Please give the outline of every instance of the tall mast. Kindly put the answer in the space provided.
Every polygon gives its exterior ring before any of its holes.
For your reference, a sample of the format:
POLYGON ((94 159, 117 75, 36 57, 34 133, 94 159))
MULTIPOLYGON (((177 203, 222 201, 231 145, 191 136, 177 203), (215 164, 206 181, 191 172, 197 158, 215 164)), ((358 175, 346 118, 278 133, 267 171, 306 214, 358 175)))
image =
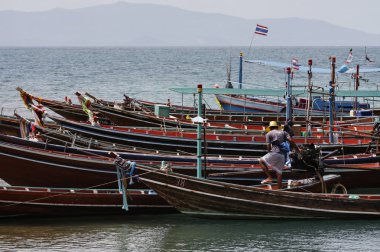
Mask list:
POLYGON ((292 94, 291 83, 291 68, 290 67, 286 68, 286 70, 288 79, 287 84, 287 97, 286 102, 287 100, 286 109, 286 121, 288 122, 292 117, 292 109, 291 98, 292 94))
POLYGON ((335 85, 336 87, 335 78, 335 70, 336 56, 332 56, 330 57, 331 63, 331 78, 329 90, 329 119, 330 131, 329 135, 330 143, 334 143, 333 131, 334 119, 334 115, 335 91, 335 85))
POLYGON ((243 75, 243 52, 240 52, 239 61, 239 89, 242 89, 243 75))
MULTIPOLYGON (((359 70, 359 63, 356 68, 355 84, 355 91, 357 91, 359 86, 359 77, 360 79, 359 70)), ((356 95, 355 97, 354 110, 357 111, 358 109, 358 100, 356 95)))
POLYGON ((201 178, 202 176, 202 171, 201 173, 202 167, 202 134, 201 136, 202 130, 202 126, 203 120, 201 119, 202 113, 202 84, 198 84, 197 86, 198 100, 198 110, 197 117, 198 115, 197 133, 197 178, 201 178))
POLYGON ((311 133, 310 113, 312 98, 312 81, 311 83, 312 77, 312 59, 309 59, 308 62, 309 69, 308 72, 308 97, 307 102, 306 121, 306 126, 305 138, 305 142, 306 144, 306 140, 309 133, 311 133))

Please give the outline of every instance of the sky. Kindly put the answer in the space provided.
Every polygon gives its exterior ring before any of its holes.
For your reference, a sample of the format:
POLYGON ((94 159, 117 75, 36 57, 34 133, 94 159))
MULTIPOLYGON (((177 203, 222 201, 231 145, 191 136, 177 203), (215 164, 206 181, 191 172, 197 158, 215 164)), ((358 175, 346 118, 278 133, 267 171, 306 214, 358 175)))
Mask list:
POLYGON ((105 4, 109 4, 122 1, 136 3, 149 3, 173 6, 192 11, 215 13, 220 13, 249 19, 272 18, 294 17, 323 20, 330 23, 371 33, 380 34, 380 16, 378 13, 380 9, 380 0, 293 0, 289 1, 283 0, 0 0, 0 10, 35 11, 50 10, 48 9, 59 8, 73 9, 105 4))

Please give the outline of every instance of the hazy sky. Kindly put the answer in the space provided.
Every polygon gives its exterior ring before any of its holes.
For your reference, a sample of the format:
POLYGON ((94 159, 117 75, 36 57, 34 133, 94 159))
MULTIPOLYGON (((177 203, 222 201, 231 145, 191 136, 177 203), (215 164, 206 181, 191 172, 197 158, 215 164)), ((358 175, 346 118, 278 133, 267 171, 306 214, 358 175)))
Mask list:
MULTIPOLYGON (((184 9, 196 11, 220 13, 251 19, 264 18, 275 18, 292 17, 309 18, 323 20, 338 25, 368 32, 380 34, 380 17, 379 13, 380 7, 380 0, 292 0, 288 1, 284 0, 125 0, 125 2, 144 3, 151 3, 174 6, 184 9)), ((78 8, 117 2, 122 0, 0 0, 0 10, 9 10, 32 11, 46 10, 54 8, 78 8)))

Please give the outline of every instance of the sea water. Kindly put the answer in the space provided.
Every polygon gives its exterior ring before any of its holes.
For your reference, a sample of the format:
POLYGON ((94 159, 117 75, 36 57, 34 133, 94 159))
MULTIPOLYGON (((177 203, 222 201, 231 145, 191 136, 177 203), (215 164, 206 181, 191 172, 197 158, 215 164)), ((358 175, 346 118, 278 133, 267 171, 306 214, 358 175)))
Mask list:
MULTIPOLYGON (((0 48, 0 106, 2 113, 11 114, 14 110, 29 117, 29 112, 24 108, 18 93, 15 89, 18 85, 35 96, 63 101, 65 96, 71 97, 75 103, 74 95, 75 91, 86 91, 102 99, 113 101, 121 101, 124 94, 135 98, 160 102, 166 102, 170 98, 172 103, 189 105, 193 105, 195 98, 191 95, 182 95, 168 90, 172 87, 196 87, 197 83, 209 88, 217 84, 223 87, 226 82, 226 66, 232 64, 232 81, 238 80, 239 51, 243 51, 245 59, 257 59, 277 61, 290 63, 292 58, 297 58, 300 64, 305 65, 310 57, 315 67, 330 68, 329 56, 336 55, 338 68, 347 57, 350 48, 342 47, 261 47, 248 51, 248 48, 178 47, 135 48, 0 48)), ((380 221, 358 220, 353 221, 325 220, 279 220, 275 221, 263 220, 210 220, 194 218, 180 214, 171 215, 150 215, 109 217, 28 219, 16 220, 0 220, 0 251, 39 251, 43 250, 58 251, 254 251, 380 251, 380 221)), ((243 74, 244 88, 276 88, 285 89, 286 76, 283 69, 244 63, 243 74)), ((380 47, 368 48, 369 56, 377 62, 364 66, 364 47, 353 47, 354 62, 364 67, 380 67, 380 47)), ((369 82, 362 81, 360 89, 377 89, 380 83, 380 73, 362 74, 369 82)), ((314 74, 312 80, 315 86, 327 87, 330 75, 314 74)), ((338 75, 339 84, 342 88, 353 89, 353 81, 351 75, 338 75)), ((303 86, 307 84, 307 73, 295 72, 293 84, 303 86)), ((218 107, 212 96, 204 96, 209 107, 218 107)))
MULTIPOLYGON (((206 87, 212 87, 216 84, 224 88, 227 77, 227 66, 231 64, 231 81, 238 81, 239 52, 244 52, 244 59, 256 59, 276 61, 290 63, 293 58, 297 58, 299 63, 305 66, 310 57, 313 61, 313 67, 330 68, 329 57, 334 54, 337 58, 337 67, 343 64, 348 54, 350 48, 342 47, 261 47, 248 50, 248 48, 196 47, 165 47, 149 48, 0 48, 0 107, 11 113, 16 108, 22 113, 22 103, 15 88, 19 86, 33 95, 49 99, 63 100, 66 95, 76 102, 74 92, 79 91, 85 91, 105 100, 116 101, 122 101, 124 94, 135 98, 166 103, 169 98, 173 104, 193 105, 194 101, 193 95, 182 95, 169 90, 174 87, 196 87, 198 83, 206 87)), ((246 63, 243 66, 243 88, 276 88, 285 90, 287 78, 284 69, 246 63)), ((379 59, 374 63, 364 64, 364 47, 355 47, 353 50, 354 60, 351 66, 355 67, 359 63, 361 68, 374 67, 380 67, 380 47, 368 48, 367 52, 372 59, 379 59)), ((378 89, 380 82, 380 73, 375 73, 361 74, 368 82, 361 81, 360 89, 378 89)), ((314 73, 312 81, 314 85, 327 88, 330 78, 330 74, 320 74, 314 73)), ((343 89, 354 89, 354 84, 350 74, 338 75, 339 87, 343 89)), ((292 84, 301 90, 307 83, 307 73, 295 72, 292 84)), ((205 95, 206 106, 217 107, 214 98, 210 95, 205 95)))

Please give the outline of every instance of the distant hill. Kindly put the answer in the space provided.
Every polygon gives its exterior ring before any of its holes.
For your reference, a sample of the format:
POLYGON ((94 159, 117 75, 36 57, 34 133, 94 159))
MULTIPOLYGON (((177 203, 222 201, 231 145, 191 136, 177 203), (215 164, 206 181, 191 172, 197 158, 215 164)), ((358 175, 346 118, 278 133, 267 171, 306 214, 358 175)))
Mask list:
POLYGON ((276 19, 263 19, 251 20, 219 14, 193 12, 167 6, 148 4, 136 4, 121 2, 119 3, 73 10, 59 9, 37 12, 0 11, 0 46, 248 46, 254 29, 257 23, 269 26, 269 37, 256 36, 255 45, 286 46, 380 46, 380 34, 371 34, 330 24, 323 21, 294 18, 276 19))

